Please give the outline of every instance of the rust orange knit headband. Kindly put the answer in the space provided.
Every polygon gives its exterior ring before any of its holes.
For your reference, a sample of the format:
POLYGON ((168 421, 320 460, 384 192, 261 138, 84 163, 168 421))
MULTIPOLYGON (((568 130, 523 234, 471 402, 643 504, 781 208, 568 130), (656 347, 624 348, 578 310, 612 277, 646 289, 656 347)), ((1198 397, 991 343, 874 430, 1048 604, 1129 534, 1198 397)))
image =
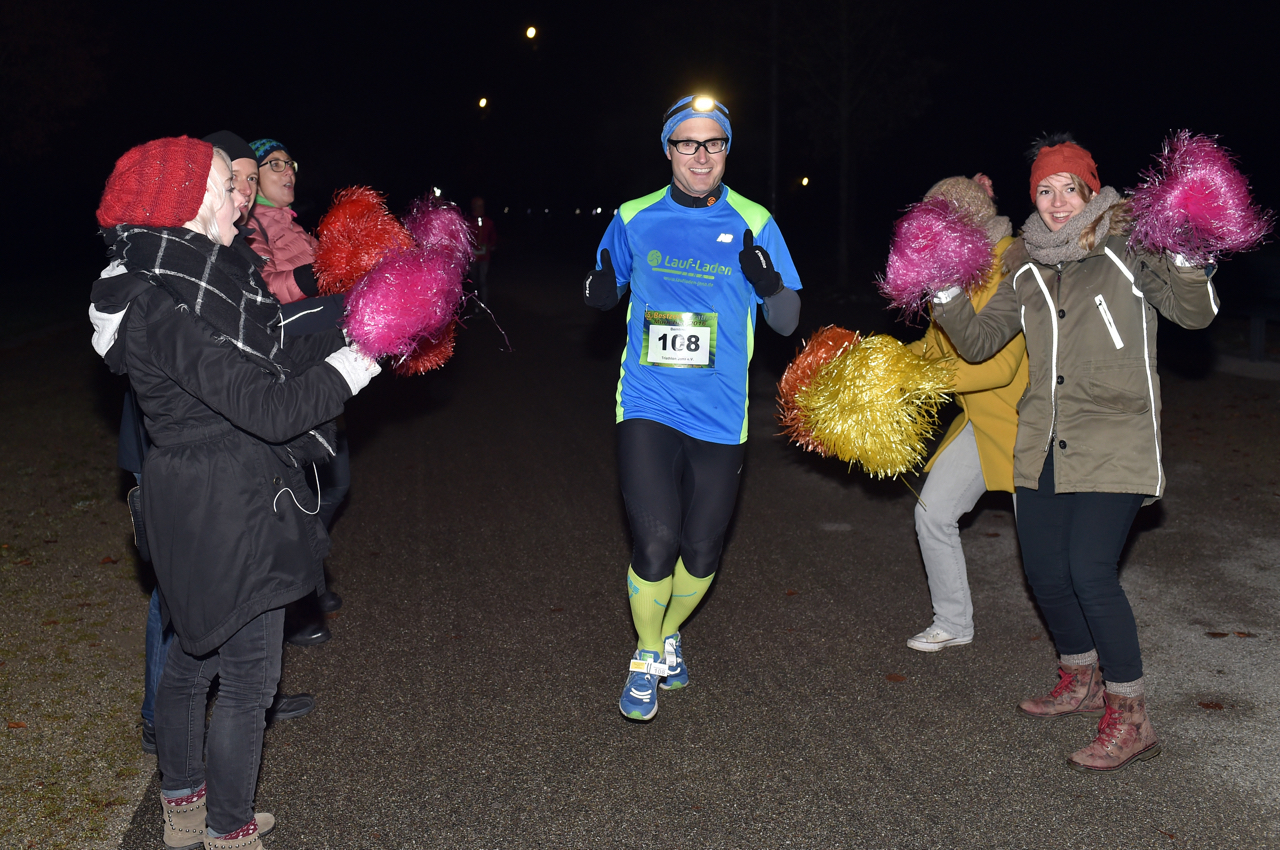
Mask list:
POLYGON ((1101 188, 1096 165, 1089 151, 1072 142, 1065 142, 1060 144, 1041 148, 1031 169, 1030 190, 1032 200, 1035 201, 1037 185, 1047 176, 1063 172, 1071 173, 1081 178, 1096 194, 1101 188))

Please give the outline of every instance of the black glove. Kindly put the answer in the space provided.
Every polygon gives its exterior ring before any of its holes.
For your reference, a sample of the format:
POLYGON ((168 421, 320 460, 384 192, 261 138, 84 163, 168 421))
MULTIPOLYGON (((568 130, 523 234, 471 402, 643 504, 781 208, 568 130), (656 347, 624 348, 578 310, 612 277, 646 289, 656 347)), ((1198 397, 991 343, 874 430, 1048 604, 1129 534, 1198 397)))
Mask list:
POLYGON ((319 293, 318 283, 311 262, 304 265, 296 267, 293 271, 294 283, 303 294, 308 297, 316 297, 319 293))
POLYGON ((594 269, 588 273, 583 284, 583 290, 584 300, 587 305, 602 310, 608 310, 617 304, 619 300, 617 279, 607 249, 602 249, 600 256, 601 269, 594 269))
POLYGON ((286 336, 301 336, 340 327, 346 313, 345 306, 346 294, 338 293, 330 295, 302 299, 281 305, 281 315, 286 336))
POLYGON ((764 248, 754 245, 752 231, 748 228, 743 234, 743 248, 739 255, 739 263, 744 275, 762 299, 776 295, 784 287, 781 275, 777 271, 768 253, 764 248))

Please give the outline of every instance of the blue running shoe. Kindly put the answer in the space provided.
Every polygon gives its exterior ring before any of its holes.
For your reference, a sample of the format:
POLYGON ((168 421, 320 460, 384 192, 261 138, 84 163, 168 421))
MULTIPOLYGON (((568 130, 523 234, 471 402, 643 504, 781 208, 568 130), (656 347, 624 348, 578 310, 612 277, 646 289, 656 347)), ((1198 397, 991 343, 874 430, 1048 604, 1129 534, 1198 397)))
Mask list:
POLYGON ((626 681, 619 704, 621 714, 631 719, 648 721, 657 714, 657 686, 660 679, 666 671, 666 665, 662 663, 662 657, 657 651, 637 650, 630 664, 630 672, 626 681))
POLYGON ((664 638, 664 660, 667 666, 667 675, 661 681, 659 686, 663 689, 679 689, 687 686, 689 681, 688 671, 683 658, 680 633, 677 632, 664 638))

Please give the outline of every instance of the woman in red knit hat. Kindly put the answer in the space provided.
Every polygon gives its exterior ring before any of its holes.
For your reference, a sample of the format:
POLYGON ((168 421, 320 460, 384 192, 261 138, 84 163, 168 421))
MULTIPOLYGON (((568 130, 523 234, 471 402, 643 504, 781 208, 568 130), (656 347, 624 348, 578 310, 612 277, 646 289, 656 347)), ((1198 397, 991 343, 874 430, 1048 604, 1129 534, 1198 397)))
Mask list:
POLYGON ((93 288, 90 315, 95 327, 94 346, 115 372, 128 375, 153 446, 145 458, 142 491, 143 536, 155 568, 164 617, 176 632, 156 698, 155 720, 167 848, 261 848, 260 836, 275 825, 272 816, 253 810, 265 717, 279 679, 285 605, 319 587, 329 542, 306 482, 314 466, 333 456, 334 421, 347 401, 379 371, 377 364, 349 346, 338 329, 302 337, 280 336, 280 306, 261 279, 258 257, 235 236, 234 223, 246 208, 249 198, 235 187, 227 155, 204 141, 182 137, 153 141, 130 150, 118 161, 104 191, 97 218, 111 247, 112 264, 93 288), (209 684, 216 675, 221 683, 207 734, 204 721, 209 684))
POLYGON ((1118 576, 1118 560, 1138 508, 1161 497, 1166 482, 1161 461, 1159 380, 1155 369, 1157 313, 1189 329, 1207 326, 1218 312, 1218 299, 1210 279, 1214 266, 1194 267, 1180 256, 1151 254, 1126 247, 1131 217, 1128 203, 1111 187, 1102 186, 1092 154, 1065 135, 1043 140, 1034 147, 1029 191, 1037 209, 1024 224, 1023 240, 1030 259, 1012 270, 980 314, 952 289, 934 299, 934 316, 966 360, 980 363, 1020 332, 1025 333, 1030 383, 1020 402, 1014 458, 1018 533, 1026 575, 1059 654, 1059 681, 1049 694, 1021 701, 1020 713, 1042 719, 1102 715, 1094 741, 1067 757, 1071 768, 1086 772, 1111 772, 1160 754, 1160 745, 1146 711, 1143 669, 1135 618, 1118 576))

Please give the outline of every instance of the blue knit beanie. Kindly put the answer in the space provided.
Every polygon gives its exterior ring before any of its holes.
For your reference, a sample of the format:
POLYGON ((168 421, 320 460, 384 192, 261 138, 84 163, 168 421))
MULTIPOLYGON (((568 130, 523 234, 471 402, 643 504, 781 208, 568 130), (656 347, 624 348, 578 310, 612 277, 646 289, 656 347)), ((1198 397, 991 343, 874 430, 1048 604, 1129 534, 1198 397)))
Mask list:
POLYGON ((273 139, 263 138, 251 142, 250 146, 253 150, 259 165, 261 165, 270 154, 278 149, 288 154, 287 148, 281 143, 273 139))
POLYGON ((732 132, 728 109, 712 97, 700 95, 689 95, 678 100, 665 112, 660 144, 665 155, 669 139, 676 128, 684 121, 694 117, 706 117, 715 121, 724 131, 729 143, 726 147, 727 153, 732 141, 732 132))

